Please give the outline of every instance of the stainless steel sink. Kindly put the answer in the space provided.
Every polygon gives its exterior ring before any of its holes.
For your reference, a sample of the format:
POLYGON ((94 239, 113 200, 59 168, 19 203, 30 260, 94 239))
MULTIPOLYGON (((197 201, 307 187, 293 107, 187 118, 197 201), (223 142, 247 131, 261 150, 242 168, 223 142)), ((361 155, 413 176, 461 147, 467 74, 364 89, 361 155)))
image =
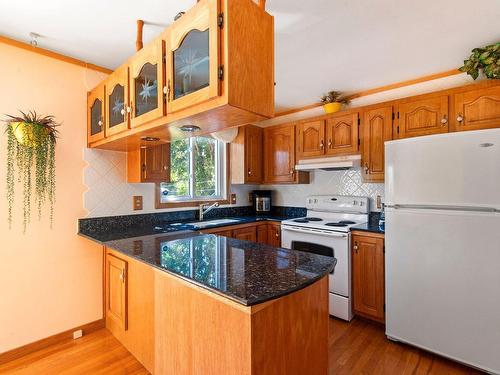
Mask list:
POLYGON ((200 221, 187 223, 188 225, 192 225, 197 228, 204 228, 215 225, 219 225, 232 224, 240 222, 240 220, 234 219, 216 219, 218 220, 200 221))

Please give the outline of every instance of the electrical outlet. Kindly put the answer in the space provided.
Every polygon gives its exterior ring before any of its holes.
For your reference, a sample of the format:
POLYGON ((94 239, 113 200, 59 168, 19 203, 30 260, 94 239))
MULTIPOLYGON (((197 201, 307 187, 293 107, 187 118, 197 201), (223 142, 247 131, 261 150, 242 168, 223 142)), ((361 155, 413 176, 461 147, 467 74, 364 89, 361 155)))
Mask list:
POLYGON ((232 193, 230 197, 231 204, 236 204, 237 202, 237 198, 235 193, 232 193))
POLYGON ((82 337, 83 336, 83 332, 80 328, 80 330, 74 331, 73 334, 73 339, 77 339, 82 337))
POLYGON ((143 208, 143 196, 133 196, 133 210, 142 210, 143 208))
POLYGON ((253 203, 253 194, 254 193, 250 192, 248 194, 248 203, 253 203))
POLYGON ((382 204, 381 197, 382 196, 378 195, 376 197, 376 207, 377 209, 381 209, 382 208, 382 204))

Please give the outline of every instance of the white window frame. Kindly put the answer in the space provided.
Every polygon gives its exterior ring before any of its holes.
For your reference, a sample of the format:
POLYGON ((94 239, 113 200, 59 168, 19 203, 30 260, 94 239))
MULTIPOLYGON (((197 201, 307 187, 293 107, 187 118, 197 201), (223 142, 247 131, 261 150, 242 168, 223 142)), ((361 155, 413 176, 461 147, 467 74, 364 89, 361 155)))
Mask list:
POLYGON ((216 187, 216 194, 211 196, 195 196, 195 176, 194 169, 195 167, 194 144, 196 137, 190 137, 189 140, 189 195, 179 196, 168 196, 163 199, 163 191, 166 190, 162 182, 160 185, 160 203, 163 204, 187 202, 208 201, 218 201, 227 199, 227 170, 226 166, 227 160, 227 148, 225 143, 215 139, 216 145, 215 151, 216 153, 215 157, 216 165, 215 171, 216 187))

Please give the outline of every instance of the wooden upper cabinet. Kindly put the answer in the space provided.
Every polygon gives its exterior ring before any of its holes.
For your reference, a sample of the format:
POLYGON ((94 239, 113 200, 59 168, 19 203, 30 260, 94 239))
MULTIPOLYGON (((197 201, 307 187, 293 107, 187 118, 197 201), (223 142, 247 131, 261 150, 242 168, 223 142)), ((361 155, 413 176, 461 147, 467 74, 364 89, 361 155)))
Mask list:
POLYGON ((299 160, 303 158, 324 156, 325 150, 325 124, 324 120, 317 120, 313 121, 308 121, 297 124, 297 157, 299 160))
POLYGON ((206 101, 219 95, 219 39, 220 39, 218 22, 219 0, 201 0, 192 8, 172 25, 168 33, 167 50, 167 83, 168 101, 167 112, 171 113, 206 101))
POLYGON ((88 93, 87 102, 87 117, 88 125, 87 123, 88 133, 88 144, 103 139, 105 136, 105 84, 101 84, 95 88, 95 89, 88 93))
POLYGON ((399 119, 398 128, 398 138, 404 138, 444 133, 448 132, 449 123, 448 118, 448 105, 449 95, 443 95, 441 96, 405 101, 399 105, 398 110, 399 119))
POLYGON ((264 183, 309 183, 308 172, 295 172, 295 124, 288 124, 264 129, 264 183))
POLYGON ((369 182, 384 182, 384 170, 385 160, 384 156, 385 152, 384 145, 386 141, 392 140, 393 136, 393 106, 385 106, 364 111, 363 115, 363 119, 361 123, 361 140, 362 154, 363 180, 369 182))
POLYGON ((326 155, 339 155, 357 153, 358 151, 358 122, 359 114, 357 113, 343 114, 339 113, 326 120, 326 134, 325 138, 326 146, 326 155))
POLYGON ((164 90, 165 84, 164 49, 164 41, 160 38, 158 38, 138 52, 130 61, 130 103, 131 111, 130 115, 132 128, 139 126, 147 122, 164 116, 166 107, 164 90))
POLYGON ((132 183, 145 183, 166 182, 170 182, 170 144, 160 144, 160 145, 145 147, 138 150, 127 153, 127 182, 132 183))
POLYGON ((124 331, 127 330, 128 326, 127 285, 127 262, 110 254, 106 254, 105 287, 106 321, 119 328, 124 331))
POLYGON ((452 117, 453 131, 477 130, 491 128, 496 128, 500 127, 500 86, 496 86, 468 91, 454 95, 454 116, 452 117))
POLYGON ((263 183, 263 129, 259 127, 250 125, 239 128, 238 135, 234 141, 230 145, 230 152, 231 184, 263 183))
POLYGON ((354 312, 363 316, 371 318, 380 322, 384 322, 385 318, 384 306, 385 304, 384 257, 384 238, 380 237, 353 234, 352 239, 352 244, 353 302, 354 312))
POLYGON ((128 66, 122 66, 112 73, 105 82, 106 87, 105 108, 105 133, 107 137, 124 131, 129 129, 129 116, 130 108, 129 103, 128 66))

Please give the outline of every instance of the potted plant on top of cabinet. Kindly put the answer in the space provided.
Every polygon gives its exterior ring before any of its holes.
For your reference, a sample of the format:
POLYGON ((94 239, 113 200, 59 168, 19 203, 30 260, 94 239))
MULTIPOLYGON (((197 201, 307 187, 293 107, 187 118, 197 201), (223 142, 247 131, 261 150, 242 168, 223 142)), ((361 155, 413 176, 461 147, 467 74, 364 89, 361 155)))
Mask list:
POLYGON ((343 96, 341 92, 335 91, 331 91, 324 95, 321 99, 325 113, 329 114, 337 112, 341 110, 343 104, 349 104, 349 99, 343 96))

